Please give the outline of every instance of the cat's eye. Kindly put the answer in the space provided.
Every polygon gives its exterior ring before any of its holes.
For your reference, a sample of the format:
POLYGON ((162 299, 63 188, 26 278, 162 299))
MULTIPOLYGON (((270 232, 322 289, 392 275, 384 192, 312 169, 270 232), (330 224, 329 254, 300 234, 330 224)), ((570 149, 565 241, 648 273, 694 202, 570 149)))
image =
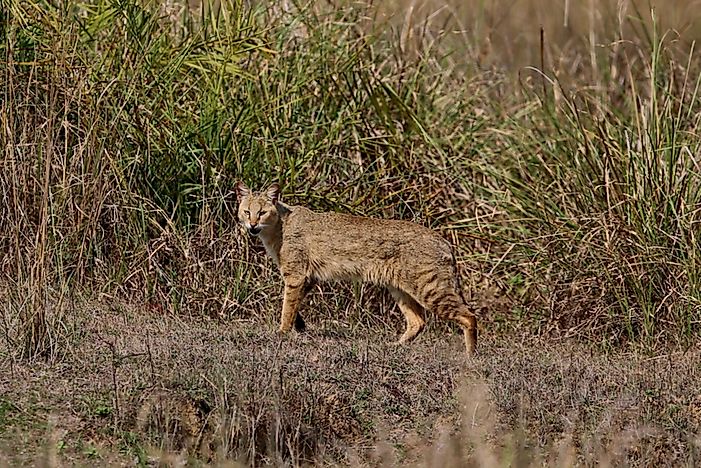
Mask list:
POLYGON ((248 217, 250 217, 250 212, 248 210, 244 210, 244 214, 248 217))
POLYGON ((259 211, 258 215, 259 217, 264 215, 268 212, 266 211, 262 211, 264 210, 260 211, 259 211))

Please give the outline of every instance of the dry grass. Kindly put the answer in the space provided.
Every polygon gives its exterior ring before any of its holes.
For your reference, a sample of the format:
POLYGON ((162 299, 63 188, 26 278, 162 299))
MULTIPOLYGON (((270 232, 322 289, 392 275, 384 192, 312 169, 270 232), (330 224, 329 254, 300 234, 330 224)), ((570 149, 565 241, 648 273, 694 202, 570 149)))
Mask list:
POLYGON ((543 54, 545 61, 543 69, 584 81, 596 78, 596 73, 606 73, 606 61, 592 67, 591 62, 603 58, 612 42, 622 37, 629 41, 644 40, 643 28, 652 29, 653 15, 661 31, 669 31, 670 40, 678 40, 679 50, 686 50, 692 41, 701 36, 701 25, 697 14, 698 0, 647 1, 643 2, 626 0, 548 1, 526 0, 515 2, 507 0, 481 1, 467 1, 402 0, 379 3, 375 24, 389 20, 406 51, 420 53, 428 43, 434 42, 442 33, 458 38, 464 54, 457 54, 461 58, 479 58, 478 65, 516 72, 527 66, 541 67, 541 27, 544 33, 543 54))
MULTIPOLYGON (((279 340, 268 326, 255 320, 223 322, 151 312, 148 307, 96 305, 73 311, 70 323, 69 353, 57 363, 4 362, 0 388, 3 419, 0 441, 4 462, 13 465, 33 462, 43 466, 126 464, 211 464, 222 467, 233 461, 278 466, 315 464, 429 466, 457 464, 464 466, 533 466, 546 462, 552 466, 694 466, 701 420, 701 371, 698 350, 675 351, 649 359, 634 353, 601 354, 574 342, 543 341, 533 336, 514 339, 484 335, 478 357, 465 364, 459 333, 453 334, 436 321, 416 343, 399 347, 388 343, 397 335, 331 319, 311 323, 310 332, 279 340)), ((395 310, 391 317, 393 325, 402 321, 395 310)))

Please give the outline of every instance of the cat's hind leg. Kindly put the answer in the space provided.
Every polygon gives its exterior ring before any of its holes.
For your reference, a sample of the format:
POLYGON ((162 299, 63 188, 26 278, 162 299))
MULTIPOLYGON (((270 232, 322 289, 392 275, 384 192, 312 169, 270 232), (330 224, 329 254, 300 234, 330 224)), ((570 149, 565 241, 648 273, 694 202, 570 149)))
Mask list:
POLYGON ((415 338, 424 328, 425 322, 423 317, 424 311, 423 307, 407 293, 397 288, 391 287, 387 287, 390 292, 405 316, 407 324, 406 330, 398 341, 399 344, 408 342, 415 338))
POLYGON ((477 319, 475 314, 471 311, 457 292, 449 291, 444 291, 441 293, 430 295, 426 301, 427 308, 440 317, 458 324, 464 332, 466 351, 469 357, 476 352, 477 336, 477 319))

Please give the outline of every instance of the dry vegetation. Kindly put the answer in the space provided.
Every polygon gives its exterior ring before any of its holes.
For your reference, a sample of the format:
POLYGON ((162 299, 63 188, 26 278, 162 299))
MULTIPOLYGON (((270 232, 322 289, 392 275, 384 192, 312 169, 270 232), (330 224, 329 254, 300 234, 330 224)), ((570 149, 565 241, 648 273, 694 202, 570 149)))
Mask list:
POLYGON ((695 40, 701 35, 697 2, 677 0, 656 7, 633 1, 355 3, 223 2, 215 7, 127 0, 86 3, 9 1, 0 7, 0 136, 0 466, 136 465, 145 466, 333 465, 490 466, 698 466, 701 420, 699 240, 699 61, 695 40), (391 346, 404 324, 390 297, 376 288, 360 284, 328 285, 313 292, 304 310, 310 331, 281 339, 274 334, 281 298, 280 277, 259 247, 235 226, 232 189, 237 178, 257 186, 279 179, 285 200, 319 209, 413 220, 439 230, 456 245, 468 297, 482 307, 479 355, 466 363, 459 336, 449 325, 433 320, 417 342, 401 347, 391 346))
POLYGON ((14 466, 32 461, 40 466, 127 464, 239 466, 249 463, 280 465, 329 464, 333 465, 488 466, 577 465, 696 466, 701 422, 699 351, 670 353, 649 358, 632 353, 601 354, 575 342, 529 339, 510 340, 487 335, 483 338, 480 357, 466 366, 460 333, 451 334, 437 320, 430 331, 411 346, 398 347, 386 344, 397 335, 379 328, 379 336, 368 337, 366 326, 320 319, 308 333, 280 340, 267 325, 256 320, 238 320, 226 326, 212 319, 154 314, 141 307, 120 307, 99 305, 76 312, 70 353, 57 362, 17 363, 8 366, 2 382, 2 461, 14 466))

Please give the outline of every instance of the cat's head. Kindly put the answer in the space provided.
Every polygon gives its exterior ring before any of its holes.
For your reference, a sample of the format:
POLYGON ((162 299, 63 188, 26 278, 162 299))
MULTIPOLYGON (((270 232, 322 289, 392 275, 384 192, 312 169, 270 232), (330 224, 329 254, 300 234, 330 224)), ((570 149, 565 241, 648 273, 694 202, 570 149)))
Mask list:
POLYGON ((276 182, 262 192, 252 192, 244 182, 238 182, 236 188, 239 203, 238 216, 240 221, 250 234, 256 236, 260 234, 268 228, 277 225, 279 216, 276 204, 279 199, 280 193, 280 187, 276 182))

